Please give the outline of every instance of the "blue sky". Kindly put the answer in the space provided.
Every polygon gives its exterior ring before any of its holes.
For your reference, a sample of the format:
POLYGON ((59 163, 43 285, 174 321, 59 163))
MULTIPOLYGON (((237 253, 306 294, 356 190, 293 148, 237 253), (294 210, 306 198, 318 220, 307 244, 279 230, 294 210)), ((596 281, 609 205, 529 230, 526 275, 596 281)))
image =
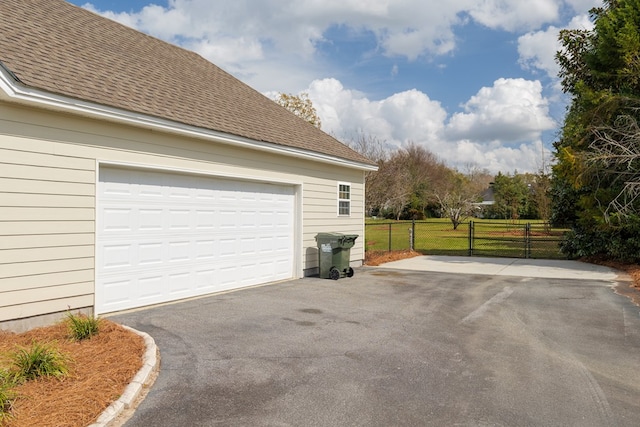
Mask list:
POLYGON ((562 120, 567 100, 560 90, 553 54, 560 48, 556 38, 561 28, 591 28, 587 10, 602 3, 598 0, 340 0, 237 0, 233 2, 204 0, 91 0, 72 0, 75 4, 167 41, 195 51, 271 98, 278 92, 308 93, 322 120, 322 129, 344 141, 362 133, 386 142, 390 146, 402 146, 411 142, 423 145, 450 165, 463 171, 471 165, 493 172, 532 172, 549 163, 551 146, 562 120))

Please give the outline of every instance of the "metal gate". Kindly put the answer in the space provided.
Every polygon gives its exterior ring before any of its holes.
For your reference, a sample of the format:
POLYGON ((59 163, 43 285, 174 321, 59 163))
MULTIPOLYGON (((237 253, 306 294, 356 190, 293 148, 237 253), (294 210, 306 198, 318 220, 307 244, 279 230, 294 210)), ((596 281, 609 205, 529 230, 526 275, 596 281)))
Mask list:
POLYGON ((366 250, 377 251, 414 250, 425 254, 530 258, 565 259, 565 255, 560 252, 560 245, 564 240, 568 229, 551 227, 549 223, 539 222, 471 221, 459 224, 454 230, 450 221, 428 220, 426 221, 395 221, 391 222, 377 221, 367 223, 365 227, 365 238, 366 250))

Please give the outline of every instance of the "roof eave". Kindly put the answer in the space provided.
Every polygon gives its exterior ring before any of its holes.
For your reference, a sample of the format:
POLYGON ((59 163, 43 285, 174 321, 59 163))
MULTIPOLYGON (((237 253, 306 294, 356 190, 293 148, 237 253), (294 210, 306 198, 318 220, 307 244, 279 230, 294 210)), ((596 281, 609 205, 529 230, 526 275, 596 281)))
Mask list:
POLYGON ((77 115, 171 133, 230 145, 336 165, 366 171, 377 171, 377 166, 330 155, 272 143, 255 140, 221 132, 189 125, 165 119, 64 96, 20 84, 13 73, 0 63, 0 88, 5 95, 0 97, 20 104, 34 106, 54 111, 60 111, 77 115))

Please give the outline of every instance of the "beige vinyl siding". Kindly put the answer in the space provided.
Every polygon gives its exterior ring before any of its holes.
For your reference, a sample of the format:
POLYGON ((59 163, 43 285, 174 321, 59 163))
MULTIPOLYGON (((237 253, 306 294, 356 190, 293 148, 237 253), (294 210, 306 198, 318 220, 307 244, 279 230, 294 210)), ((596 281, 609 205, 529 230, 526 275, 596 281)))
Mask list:
POLYGON ((3 219, 7 221, 19 221, 23 222, 51 220, 58 221, 94 221, 94 208, 51 208, 43 206, 39 207, 32 206, 28 207, 22 207, 2 206, 0 209, 0 214, 3 219))
POLYGON ((73 259, 85 258, 93 249, 93 244, 82 246, 65 246, 43 247, 39 247, 24 249, 7 249, 2 254, 2 258, 3 264, 13 264, 29 262, 38 262, 43 259, 50 260, 58 260, 62 257, 73 259))
MULTIPOLYGON (((48 181, 43 181, 31 179, 14 179, 0 178, 0 192, 12 192, 26 194, 35 194, 39 191, 41 191, 44 185, 47 185, 48 181)), ((95 187, 94 183, 56 182, 56 189, 58 196, 64 195, 81 196, 94 196, 95 187)))
MULTIPOLYGON (((94 274, 93 269, 83 269, 79 270, 40 274, 36 274, 25 276, 11 277, 0 279, 0 289, 7 291, 16 291, 34 289, 39 289, 38 284, 46 283, 47 287, 55 287, 63 285, 86 282, 89 283, 94 280, 94 274)), ((90 292, 93 293, 93 288, 90 292)))
POLYGON ((0 135, 0 321, 32 316, 52 312, 91 306, 93 299, 94 253, 95 160, 69 157, 47 153, 46 143, 40 153, 24 150, 24 139, 0 135))
MULTIPOLYGON (((39 166, 21 165, 9 164, 5 162, 0 163, 3 177, 15 179, 40 180, 54 182, 81 182, 85 183, 90 182, 94 179, 94 171, 89 171, 66 169, 58 167, 47 166, 45 167, 39 166)), ((13 160, 10 155, 6 160, 13 160)), ((5 160, 4 156, 1 160, 5 160)))
POLYGON ((46 206, 52 208, 93 208, 95 204, 94 197, 90 196, 76 195, 61 195, 39 194, 29 194, 22 192, 9 193, 7 192, 0 192, 3 201, 3 205, 10 206, 33 207, 39 207, 46 206))
POLYGON ((55 313, 63 313, 75 307, 89 307, 93 305, 94 298, 93 293, 84 295, 66 297, 57 295, 56 298, 50 300, 39 298, 29 303, 23 304, 15 304, 10 306, 0 307, 1 314, 0 321, 9 320, 15 320, 55 313))
MULTIPOLYGON (((55 259, 50 259, 32 262, 20 262, 4 263, 0 264, 0 278, 8 278, 21 277, 27 275, 36 275, 91 269, 93 268, 93 258, 89 257, 66 259, 60 258, 65 256, 65 248, 60 248, 61 255, 56 256, 55 259)), ((10 301, 3 299, 1 304, 10 305, 10 301)), ((37 287, 47 287, 48 283, 43 283, 37 287)), ((2 290, 5 291, 11 290, 10 288, 2 290)))
POLYGON ((25 249, 41 247, 49 248, 54 247, 80 246, 93 245, 94 241, 94 237, 92 233, 84 233, 80 234, 47 234, 25 235, 4 235, 0 241, 0 250, 13 249, 25 249))
MULTIPOLYGON (((304 240, 304 247, 316 247, 315 235, 319 232, 335 232, 347 234, 358 234, 359 236, 354 247, 350 249, 352 261, 360 261, 364 259, 364 226, 363 222, 364 198, 363 171, 351 171, 339 179, 314 181, 305 187, 307 194, 305 200, 305 229, 309 231, 304 240), (347 216, 339 216, 337 194, 339 182, 351 184, 351 214, 347 216)), ((317 267, 317 256, 307 256, 308 268, 317 267)))
POLYGON ((27 305, 35 301, 49 301, 67 298, 74 298, 79 295, 90 295, 93 291, 93 282, 90 281, 56 286, 49 286, 45 288, 39 288, 6 292, 4 296, 14 301, 14 305, 27 305))
POLYGON ((98 164, 152 169, 290 184, 299 189, 298 197, 304 214, 299 218, 298 251, 301 258, 298 275, 318 267, 315 236, 318 232, 333 231, 360 235, 355 247, 351 249, 352 261, 356 264, 364 258, 363 195, 363 172, 356 169, 237 147, 230 145, 22 107, 12 106, 0 102, 0 321, 21 316, 50 313, 77 307, 93 306, 95 256, 96 184, 99 172, 98 164), (351 183, 351 215, 347 217, 337 215, 337 182, 351 183))
POLYGON ((51 234, 76 233, 94 233, 95 226, 93 221, 30 221, 28 225, 28 230, 23 230, 26 226, 24 221, 4 221, 0 220, 0 236, 35 236, 36 240, 40 236, 47 236, 51 234))

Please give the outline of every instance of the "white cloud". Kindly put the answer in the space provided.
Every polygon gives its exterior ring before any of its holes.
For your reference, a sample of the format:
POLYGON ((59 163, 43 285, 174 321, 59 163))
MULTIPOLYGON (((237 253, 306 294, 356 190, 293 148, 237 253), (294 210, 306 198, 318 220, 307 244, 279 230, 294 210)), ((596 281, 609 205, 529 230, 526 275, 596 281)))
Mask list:
POLYGON ((455 113, 451 118, 447 126, 447 135, 453 139, 466 139, 478 141, 500 141, 504 143, 519 142, 538 138, 543 131, 553 129, 556 125, 549 116, 548 102, 542 95, 542 86, 539 81, 530 81, 522 79, 509 79, 499 78, 492 87, 484 87, 463 106, 464 112, 455 113))
POLYGON ((491 88, 483 88, 465 104, 465 113, 459 113, 449 116, 439 102, 432 100, 425 94, 415 89, 398 93, 378 101, 370 100, 356 91, 347 89, 336 79, 316 80, 306 89, 322 121, 324 130, 340 139, 347 140, 360 133, 370 134, 392 146, 402 146, 410 142, 418 143, 437 154, 451 166, 462 166, 468 163, 474 163, 495 173, 499 171, 536 171, 541 165, 540 134, 554 125, 548 114, 546 103, 542 97, 540 83, 516 79, 499 79, 491 88))
POLYGON ((499 29, 516 32, 524 30, 535 29, 547 22, 552 22, 558 20, 560 2, 556 0, 483 0, 474 2, 475 3, 470 9, 469 14, 478 22, 490 28, 499 29))
POLYGON ((356 91, 345 89, 340 81, 334 79, 313 80, 307 91, 323 123, 323 130, 340 138, 347 138, 361 132, 373 135, 394 145, 400 145, 409 141, 435 141, 442 132, 447 114, 438 102, 431 100, 426 94, 414 89, 398 93, 379 101, 371 101, 356 91))
POLYGON ((555 60, 555 53, 560 49, 560 44, 558 40, 559 30, 557 27, 551 26, 543 31, 531 32, 521 36, 518 39, 518 44, 519 62, 523 68, 533 70, 542 70, 549 76, 553 78, 558 74, 559 68, 555 60))
POLYGON ((125 12, 119 13, 114 12, 110 11, 101 11, 96 8, 93 4, 89 3, 85 3, 82 7, 88 10, 101 15, 107 18, 120 23, 126 26, 133 28, 138 28, 138 23, 137 14, 130 14, 125 12))
MULTIPOLYGON (((273 90, 272 82, 277 79, 285 86, 276 89, 289 92, 298 91, 313 80, 325 77, 322 58, 317 54, 319 46, 334 43, 330 38, 334 28, 345 28, 350 35, 369 37, 375 42, 375 52, 387 56, 414 60, 454 54, 457 40, 456 32, 472 19, 490 28, 517 32, 539 28, 544 22, 556 22, 559 10, 564 3, 575 9, 588 9, 596 0, 452 0, 445 2, 438 0, 276 0, 217 2, 206 0, 169 0, 167 6, 149 5, 138 11, 128 13, 124 12, 99 11, 89 2, 84 7, 112 19, 160 38, 195 51, 260 90, 273 90), (280 79, 284 69, 290 77, 280 79)), ((542 32, 531 32, 521 37, 519 44, 521 65, 529 70, 540 69, 555 76, 556 72, 553 56, 557 44, 552 39, 556 27, 550 27, 542 32)), ((372 52, 360 52, 363 57, 372 52)))
POLYGON ((565 0, 567 4, 571 6, 575 12, 580 13, 588 12, 591 8, 601 6, 603 5, 603 0, 565 0))
POLYGON ((109 11, 100 11, 91 4, 87 2, 83 7, 94 12, 125 25, 139 30, 165 40, 172 41, 178 35, 184 35, 192 27, 193 17, 189 10, 174 8, 166 8, 153 4, 148 5, 144 7, 137 13, 131 13, 123 12, 117 13, 109 11))
MULTIPOLYGON (((546 30, 526 33, 518 38, 518 44, 519 62, 523 68, 533 70, 540 70, 544 72, 552 79, 557 79, 559 68, 555 60, 555 53, 561 49, 561 45, 558 39, 560 28, 553 26, 549 26, 546 30)), ((593 28, 593 24, 586 13, 573 18, 564 28, 575 29, 585 29, 589 30, 593 28)))
POLYGON ((319 44, 333 41, 327 39, 330 29, 341 26, 347 28, 355 34, 371 34, 376 39, 378 51, 387 56, 398 56, 413 60, 423 56, 430 57, 452 53, 456 46, 455 27, 464 25, 469 16, 484 26, 518 32, 539 27, 543 23, 557 20, 561 0, 484 0, 480 1, 466 0, 379 0, 374 2, 359 0, 265 0, 258 1, 238 0, 231 2, 212 2, 208 0, 170 0, 168 6, 149 5, 134 13, 99 11, 90 3, 84 4, 86 8, 122 23, 168 41, 190 47, 200 48, 199 52, 213 62, 226 68, 236 66, 242 61, 255 59, 257 53, 271 50, 300 58, 311 58, 316 52, 319 44))
POLYGON ((259 60, 264 58, 264 53, 261 44, 255 40, 243 38, 223 38, 217 39, 215 43, 204 39, 191 41, 186 43, 185 47, 198 53, 205 58, 225 58, 228 63, 236 64, 247 61, 259 60))
MULTIPOLYGON (((278 0, 215 2, 208 0, 169 0, 167 6, 149 5, 137 11, 118 13, 98 10, 89 2, 84 7, 126 25, 195 51, 259 90, 279 90, 285 92, 296 92, 307 86, 312 80, 334 75, 326 72, 327 64, 318 53, 319 47, 344 42, 330 39, 333 29, 344 28, 351 37, 370 37, 375 45, 374 52, 360 52, 363 58, 374 53, 413 61, 419 58, 432 58, 455 54, 457 33, 471 18, 487 27, 517 32, 539 28, 543 22, 556 21, 562 4, 585 11, 598 0, 455 0, 444 2, 437 0, 278 0), (274 81, 279 81, 282 87, 272 87, 274 81), (283 72, 287 74, 287 78, 281 79, 283 72)), ((556 44, 552 42, 554 27, 544 31, 527 33, 519 41, 521 63, 527 70, 540 69, 555 76, 553 57, 556 44)))
POLYGON ((236 0, 232 2, 213 2, 209 0, 168 0, 168 6, 150 5, 131 13, 100 12, 89 3, 85 7, 124 24, 195 51, 261 91, 308 92, 322 120, 324 130, 340 138, 353 136, 359 132, 365 132, 398 147, 411 141, 425 146, 453 166, 473 162, 492 171, 536 170, 541 133, 557 125, 549 118, 548 105, 539 82, 520 79, 497 79, 493 86, 483 88, 461 106, 462 111, 447 113, 440 103, 417 89, 403 90, 375 101, 354 89, 346 88, 337 78, 324 78, 337 75, 319 53, 322 46, 339 45, 344 40, 331 40, 337 29, 342 36, 372 40, 368 50, 355 53, 363 60, 379 55, 395 58, 387 78, 398 82, 401 70, 409 69, 405 60, 428 62, 440 56, 433 64, 455 53, 458 31, 472 20, 486 27, 518 33, 531 31, 518 39, 520 62, 524 68, 555 74, 553 55, 558 45, 552 40, 558 28, 547 26, 559 21, 560 10, 590 7, 592 0, 395 0, 236 0))

